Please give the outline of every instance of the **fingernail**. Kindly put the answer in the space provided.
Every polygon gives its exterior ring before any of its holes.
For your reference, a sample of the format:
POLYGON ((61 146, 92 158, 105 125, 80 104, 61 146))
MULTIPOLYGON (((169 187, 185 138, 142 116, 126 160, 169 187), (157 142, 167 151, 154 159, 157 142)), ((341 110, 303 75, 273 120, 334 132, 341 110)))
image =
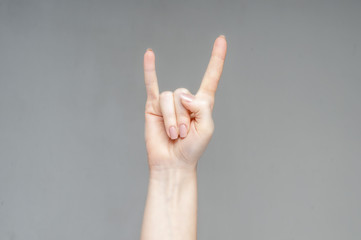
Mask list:
POLYGON ((180 136, 181 138, 185 138, 187 135, 187 128, 185 124, 181 124, 179 127, 180 132, 180 136))
POLYGON ((194 96, 191 95, 186 93, 181 93, 180 96, 181 98, 188 102, 192 102, 194 100, 194 96))
POLYGON ((171 139, 177 139, 178 135, 175 127, 173 126, 171 126, 169 130, 171 139))
POLYGON ((220 35, 220 37, 224 37, 222 38, 226 39, 225 35, 220 35))
POLYGON ((147 48, 147 51, 154 51, 150 48, 147 48))

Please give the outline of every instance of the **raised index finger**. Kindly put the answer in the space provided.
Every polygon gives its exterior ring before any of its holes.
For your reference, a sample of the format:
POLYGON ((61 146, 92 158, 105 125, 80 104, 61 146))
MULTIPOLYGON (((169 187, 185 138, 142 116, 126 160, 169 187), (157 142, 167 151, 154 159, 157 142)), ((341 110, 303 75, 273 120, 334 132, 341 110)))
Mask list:
POLYGON ((214 43, 212 52, 210 60, 207 68, 202 80, 201 85, 197 93, 197 94, 201 92, 209 95, 212 97, 214 97, 218 84, 220 78, 223 70, 223 67, 226 55, 227 47, 227 43, 225 38, 224 35, 220 35, 215 41, 214 43))
POLYGON ((154 53, 149 47, 144 55, 144 78, 146 87, 147 95, 147 101, 150 101, 157 100, 159 96, 159 91, 156 73, 155 66, 155 57, 154 53))

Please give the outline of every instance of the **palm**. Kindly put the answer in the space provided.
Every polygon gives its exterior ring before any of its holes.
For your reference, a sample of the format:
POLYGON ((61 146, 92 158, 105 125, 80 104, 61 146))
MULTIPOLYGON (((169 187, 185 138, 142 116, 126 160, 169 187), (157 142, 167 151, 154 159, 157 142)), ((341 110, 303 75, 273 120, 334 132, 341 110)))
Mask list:
POLYGON ((164 120, 158 104, 156 101, 154 105, 146 105, 145 118, 145 127, 146 131, 145 134, 146 146, 148 150, 149 160, 150 160, 149 164, 152 166, 159 166, 170 165, 180 167, 184 164, 194 164, 193 156, 187 156, 189 151, 190 145, 194 145, 200 137, 197 133, 195 129, 195 119, 191 120, 190 125, 190 129, 187 138, 179 138, 175 140, 170 139, 165 129, 164 124, 164 120))
POLYGON ((145 107, 145 138, 148 155, 148 159, 150 167, 175 168, 192 166, 196 166, 197 161, 204 150, 209 141, 213 131, 213 122, 211 118, 211 112, 213 108, 214 96, 220 76, 222 72, 223 64, 226 52, 226 41, 221 38, 217 38, 213 48, 211 59, 199 90, 195 97, 199 103, 203 104, 204 108, 209 108, 207 119, 196 119, 200 117, 190 111, 185 109, 183 105, 178 103, 178 109, 182 108, 184 118, 187 118, 188 131, 186 137, 174 139, 171 139, 167 130, 167 116, 163 107, 159 93, 155 69, 155 58, 153 51, 147 51, 144 58, 144 66, 145 80, 147 91, 147 101, 145 107), (209 132, 206 128, 210 128, 209 132))

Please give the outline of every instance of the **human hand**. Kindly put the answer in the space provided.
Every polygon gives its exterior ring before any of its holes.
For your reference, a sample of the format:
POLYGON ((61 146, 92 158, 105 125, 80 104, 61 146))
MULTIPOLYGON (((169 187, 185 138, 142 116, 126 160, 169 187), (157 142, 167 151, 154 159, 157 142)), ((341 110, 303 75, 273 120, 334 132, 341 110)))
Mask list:
POLYGON ((186 88, 179 88, 173 92, 169 91, 165 91, 159 94, 159 91, 155 67, 155 56, 152 50, 148 48, 144 56, 144 75, 147 94, 147 98, 145 106, 145 138, 150 170, 179 169, 188 169, 195 170, 199 159, 203 153, 211 138, 214 130, 214 124, 212 116, 215 94, 219 80, 221 76, 225 59, 227 48, 226 38, 222 35, 215 40, 210 60, 199 89, 196 95, 192 95, 186 88))

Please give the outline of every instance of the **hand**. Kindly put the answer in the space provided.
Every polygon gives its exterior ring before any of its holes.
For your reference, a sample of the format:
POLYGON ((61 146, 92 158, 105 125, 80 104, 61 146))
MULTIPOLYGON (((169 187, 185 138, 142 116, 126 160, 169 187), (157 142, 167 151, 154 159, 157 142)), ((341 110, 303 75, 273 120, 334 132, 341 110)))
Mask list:
POLYGON ((155 67, 155 56, 152 50, 148 48, 144 56, 144 75, 147 94, 147 100, 145 106, 145 138, 150 170, 177 169, 196 169, 198 161, 210 140, 214 130, 214 124, 212 116, 215 94, 219 80, 221 76, 225 59, 227 48, 226 38, 222 35, 215 40, 210 60, 199 89, 196 95, 192 95, 186 88, 179 88, 173 92, 169 91, 165 91, 159 94, 159 91, 155 67))

